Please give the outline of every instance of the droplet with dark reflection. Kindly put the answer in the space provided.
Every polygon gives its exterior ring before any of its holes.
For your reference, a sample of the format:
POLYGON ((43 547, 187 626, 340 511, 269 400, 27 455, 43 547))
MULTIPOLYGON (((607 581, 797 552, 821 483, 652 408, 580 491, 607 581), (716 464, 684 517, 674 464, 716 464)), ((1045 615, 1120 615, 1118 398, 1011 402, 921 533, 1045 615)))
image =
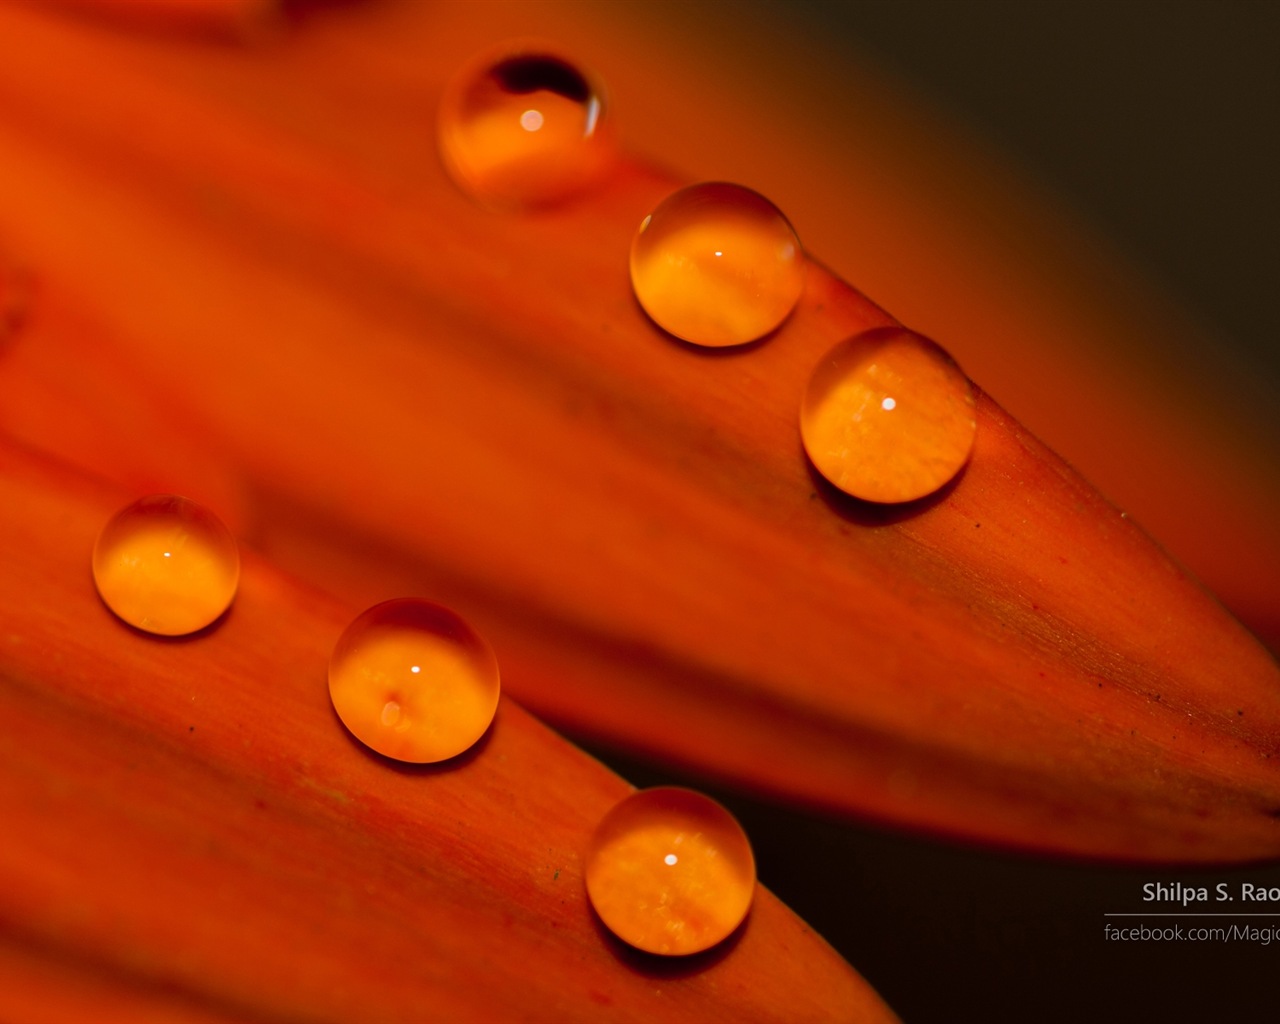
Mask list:
POLYGON ((614 153, 613 135, 607 123, 603 93, 590 76, 570 60, 541 46, 515 44, 471 63, 457 75, 444 94, 439 113, 439 142, 443 161, 452 178, 462 189, 484 205, 500 207, 536 207, 560 202, 584 190, 603 173, 614 153))

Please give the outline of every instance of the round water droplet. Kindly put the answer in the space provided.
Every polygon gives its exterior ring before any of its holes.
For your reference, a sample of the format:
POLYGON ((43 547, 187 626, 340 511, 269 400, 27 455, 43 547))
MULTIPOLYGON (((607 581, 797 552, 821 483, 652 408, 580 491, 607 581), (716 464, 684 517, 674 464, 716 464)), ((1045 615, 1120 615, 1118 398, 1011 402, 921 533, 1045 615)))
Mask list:
POLYGON ((756 340, 777 328, 796 306, 804 285, 804 260, 799 241, 789 222, 769 200, 745 187, 723 183, 703 183, 681 189, 665 199, 641 224, 632 244, 630 260, 631 279, 635 295, 647 314, 664 330, 688 342, 709 347, 733 346, 756 340))
POLYGON ((439 121, 440 148, 445 166, 459 187, 484 204, 502 207, 537 206, 559 202, 582 190, 602 173, 614 153, 613 136, 605 116, 602 91, 585 72, 570 61, 539 45, 513 44, 468 65, 451 83, 442 100, 439 121))
POLYGON ((618 937, 638 949, 657 954, 680 955, 702 952, 722 941, 736 929, 748 912, 756 885, 755 862, 748 839, 737 821, 720 804, 698 793, 677 787, 662 787, 636 792, 611 808, 594 832, 586 857, 585 878, 590 901, 605 925, 618 937))
POLYGON ((448 608, 420 599, 395 599, 370 608, 351 623, 336 644, 329 665, 329 689, 334 708, 346 727, 363 743, 385 756, 408 762, 425 763, 447 760, 470 748, 485 733, 496 713, 500 690, 498 662, 489 646, 462 618, 448 608))
POLYGON ((822 359, 810 378, 801 409, 801 433, 810 460, 827 480, 850 495, 873 502, 898 503, 922 498, 948 483, 966 463, 974 441, 976 426, 973 391, 966 376, 944 350, 923 336, 902 328, 888 327, 868 331, 838 344, 822 359))
POLYGON ((144 497, 117 513, 100 532, 93 553, 93 573, 98 592, 112 612, 129 624, 157 635, 174 636, 188 634, 211 624, 229 607, 237 588, 241 563, 236 542, 218 517, 202 505, 180 496, 159 495, 144 497))

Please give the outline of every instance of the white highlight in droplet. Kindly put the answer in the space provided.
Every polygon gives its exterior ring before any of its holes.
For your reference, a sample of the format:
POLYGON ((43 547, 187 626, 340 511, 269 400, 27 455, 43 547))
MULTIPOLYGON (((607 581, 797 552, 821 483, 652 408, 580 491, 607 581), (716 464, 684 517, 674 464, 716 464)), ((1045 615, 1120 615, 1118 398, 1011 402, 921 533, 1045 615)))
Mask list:
POLYGON ((584 137, 590 136, 595 132, 600 116, 602 107, 599 98, 592 96, 588 102, 583 133, 584 137))
POLYGON ((664 863, 669 866, 674 866, 678 861, 676 854, 667 854, 664 858, 664 863))
POLYGON ((536 132, 544 125, 544 118, 540 111, 533 108, 522 113, 520 117, 520 123, 522 128, 529 132, 536 132))
POLYGON ((892 411, 896 406, 896 400, 891 397, 885 397, 881 403, 881 408, 886 411, 892 411))

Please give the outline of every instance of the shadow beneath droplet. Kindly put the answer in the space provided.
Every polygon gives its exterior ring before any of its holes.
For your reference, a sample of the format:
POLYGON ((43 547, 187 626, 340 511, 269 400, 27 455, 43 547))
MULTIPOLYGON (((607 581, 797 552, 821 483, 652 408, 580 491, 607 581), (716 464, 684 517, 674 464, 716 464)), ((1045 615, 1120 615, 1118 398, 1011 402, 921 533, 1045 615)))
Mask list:
POLYGON ((893 525, 922 514, 948 498, 968 472, 968 460, 950 481, 933 493, 908 502, 890 504, 873 502, 851 496, 830 483, 816 468, 800 445, 800 456, 803 460, 810 479, 813 493, 841 518, 860 527, 881 527, 893 525))
POLYGON ((131 624, 119 617, 99 595, 100 604, 109 614, 112 620, 124 629, 136 636, 151 642, 157 642, 169 644, 186 644, 202 640, 219 630, 232 616, 235 605, 234 601, 221 614, 205 627, 189 633, 178 635, 157 634, 131 624))
POLYGON ((740 925, 720 943, 702 952, 680 956, 666 956, 642 951, 619 939, 605 924, 592 906, 590 910, 593 925, 602 944, 620 964, 634 973, 655 979, 682 979, 698 975, 716 965, 736 948, 751 923, 751 911, 740 925))
POLYGON ((383 754, 369 747, 348 729, 330 702, 330 711, 342 734, 359 753, 385 770, 389 769, 403 775, 414 776, 429 776, 445 774, 464 768, 477 758, 483 755, 489 744, 503 714, 503 704, 500 698, 497 712, 486 730, 472 746, 451 758, 442 761, 427 763, 417 763, 401 761, 383 754))

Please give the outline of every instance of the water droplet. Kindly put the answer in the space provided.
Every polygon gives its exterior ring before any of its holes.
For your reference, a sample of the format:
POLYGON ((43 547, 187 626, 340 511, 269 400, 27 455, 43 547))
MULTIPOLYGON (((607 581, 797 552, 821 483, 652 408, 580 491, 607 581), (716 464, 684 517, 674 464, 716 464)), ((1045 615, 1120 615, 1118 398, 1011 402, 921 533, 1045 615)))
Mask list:
POLYGON ((115 515, 100 532, 93 553, 93 573, 98 592, 112 612, 129 624, 157 635, 173 636, 189 634, 212 623, 229 607, 238 586, 240 562, 237 544, 220 519, 205 507, 184 497, 169 495, 144 496, 115 515))
POLYGON ((439 122, 439 141, 444 164, 458 186, 482 203, 500 207, 529 207, 559 202, 584 189, 604 171, 614 152, 613 135, 605 117, 602 90, 577 65, 539 45, 512 44, 469 64, 451 83, 442 100, 439 122))
POLYGON ((804 446, 815 467, 836 487, 860 499, 885 503, 907 502, 929 495, 951 480, 967 461, 974 441, 976 426, 973 391, 965 375, 945 351, 925 337, 900 327, 874 329, 837 344, 820 362, 809 381, 801 409, 801 429, 804 446))
POLYGON ((385 756, 412 763, 438 762, 456 756, 471 747, 486 732, 496 712, 500 688, 498 663, 490 647, 462 618, 446 607, 419 599, 396 599, 371 607, 348 626, 336 644, 329 665, 329 689, 334 708, 346 727, 363 743, 385 756))
POLYGON ((718 944, 736 929, 748 912, 756 884, 755 864, 749 841, 737 821, 718 803, 696 792, 676 787, 663 787, 636 792, 610 809, 594 832, 586 857, 585 878, 590 901, 603 922, 615 935, 636 948, 652 953, 681 955, 699 952, 718 944))
POLYGON ((630 260, 631 278, 635 295, 647 314, 664 330, 688 342, 709 347, 733 346, 756 340, 777 328, 793 310, 804 287, 804 261, 797 237, 789 222, 768 199, 742 186, 724 183, 702 183, 682 189, 667 197, 641 224, 632 244, 630 260))

